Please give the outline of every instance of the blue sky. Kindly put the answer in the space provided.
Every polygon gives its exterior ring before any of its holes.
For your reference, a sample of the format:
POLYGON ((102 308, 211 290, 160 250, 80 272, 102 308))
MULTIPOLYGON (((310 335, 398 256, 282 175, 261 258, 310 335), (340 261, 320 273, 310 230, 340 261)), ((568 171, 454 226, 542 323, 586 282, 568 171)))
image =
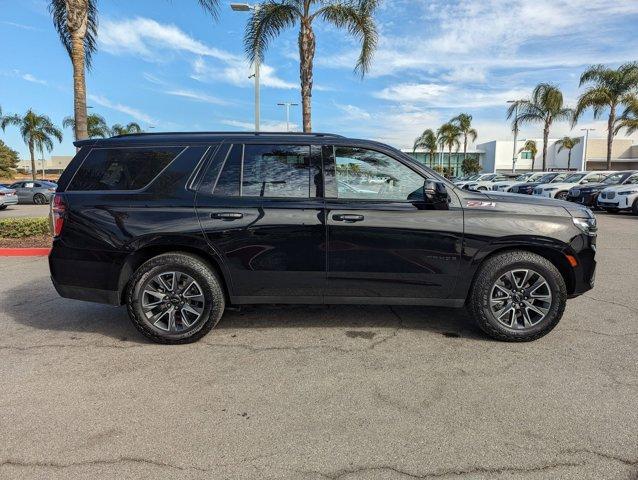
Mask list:
MULTIPOLYGON (((399 147, 410 146, 415 136, 426 128, 434 128, 462 111, 472 114, 481 141, 510 137, 505 117, 506 99, 526 97, 537 82, 549 80, 562 88, 568 103, 573 105, 578 94, 578 76, 591 63, 617 64, 638 59, 638 0, 517 0, 447 1, 385 0, 377 13, 380 41, 372 69, 363 80, 352 72, 358 52, 356 43, 345 33, 322 23, 316 24, 317 45, 313 110, 313 129, 385 141, 399 147)), ((253 128, 253 92, 249 68, 243 57, 242 36, 248 14, 231 12, 228 1, 222 1, 219 21, 215 22, 199 9, 195 0, 100 0, 99 48, 87 78, 88 103, 111 124, 135 121, 154 130, 245 130, 253 128)), ((45 0, 0 0, 0 105, 5 113, 23 113, 29 108, 48 115, 58 124, 72 112, 71 64, 53 28, 45 0)), ((262 76, 262 129, 277 130, 285 129, 284 112, 277 102, 299 100, 296 31, 290 30, 273 42, 266 55, 262 76)), ((27 152, 15 128, 9 127, 0 137, 25 156, 27 152)), ((73 154, 72 132, 67 128, 63 143, 54 149, 56 155, 73 154)), ((583 125, 597 128, 596 136, 604 136, 605 123, 586 116, 573 134, 583 125)), ((569 124, 556 124, 552 137, 570 133, 569 124)), ((299 129, 301 113, 299 107, 291 111, 294 127, 299 129)), ((526 128, 522 136, 539 137, 540 128, 526 128)))

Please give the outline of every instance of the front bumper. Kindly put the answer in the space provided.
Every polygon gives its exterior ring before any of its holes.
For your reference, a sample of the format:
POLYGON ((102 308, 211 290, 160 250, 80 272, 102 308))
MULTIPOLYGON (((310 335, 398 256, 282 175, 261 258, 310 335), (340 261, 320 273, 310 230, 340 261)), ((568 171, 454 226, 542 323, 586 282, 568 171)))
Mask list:
POLYGON ((565 200, 572 202, 587 206, 588 207, 592 207, 596 206, 598 195, 597 191, 594 193, 583 193, 578 196, 572 196, 568 194, 565 200))
POLYGON ((632 206, 629 201, 629 197, 625 195, 616 195, 614 199, 603 199, 599 197, 597 200, 597 205, 601 208, 609 208, 628 209, 632 206))

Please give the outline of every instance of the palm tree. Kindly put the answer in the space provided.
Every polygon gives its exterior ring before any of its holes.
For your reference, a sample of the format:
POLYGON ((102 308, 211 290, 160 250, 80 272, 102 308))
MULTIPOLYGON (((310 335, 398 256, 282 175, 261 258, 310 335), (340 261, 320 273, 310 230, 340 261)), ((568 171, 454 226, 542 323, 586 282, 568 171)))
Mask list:
POLYGON ((437 131, 437 136, 439 141, 443 146, 448 148, 448 174, 452 177, 451 157, 452 149, 454 146, 457 152, 460 147, 460 138, 462 134, 458 127, 449 122, 440 127, 437 131))
POLYGON ((261 61, 270 42, 286 28, 295 26, 298 21, 300 26, 298 39, 303 120, 303 132, 310 132, 312 128, 311 117, 311 102, 313 82, 313 67, 316 44, 313 22, 317 17, 339 28, 344 28, 361 43, 361 50, 354 70, 363 76, 369 69, 378 38, 373 14, 380 0, 267 0, 254 10, 252 17, 246 27, 244 42, 246 53, 251 62, 261 61), (312 4, 318 5, 315 10, 311 11, 312 4))
POLYGON ((124 135, 138 133, 143 133, 143 131, 139 124, 131 122, 126 125, 114 124, 111 129, 111 134, 114 136, 120 135, 124 135))
POLYGON ((636 92, 638 88, 638 62, 632 62, 621 65, 618 69, 607 68, 603 65, 596 65, 589 67, 581 76, 579 85, 590 84, 589 88, 579 97, 573 121, 575 123, 584 111, 589 108, 593 108, 594 118, 600 118, 604 111, 609 109, 608 121, 607 150, 607 170, 611 169, 611 156, 614 136, 617 132, 617 108, 622 105, 627 106, 636 100, 636 92))
POLYGON ((49 152, 53 150, 53 139, 57 139, 59 143, 62 142, 63 135, 61 130, 56 127, 51 121, 48 116, 43 115, 39 115, 29 109, 24 116, 15 115, 9 118, 8 123, 16 125, 20 130, 21 135, 26 145, 28 146, 30 154, 32 171, 32 177, 35 181, 36 176, 35 155, 35 150, 42 152, 46 149, 49 152))
POLYGON ((536 156, 538 152, 537 145, 535 141, 533 140, 527 140, 524 145, 518 152, 519 153, 523 152, 524 151, 528 151, 531 153, 532 161, 532 167, 531 169, 533 173, 534 169, 534 165, 536 156))
POLYGON ((15 115, 3 115, 2 109, 0 106, 0 129, 5 130, 8 125, 16 123, 18 118, 20 118, 15 115))
POLYGON ((573 110, 564 106, 562 93, 556 86, 546 83, 540 83, 534 88, 531 98, 526 100, 522 100, 512 103, 509 108, 507 114, 508 119, 512 117, 517 110, 518 114, 513 121, 513 129, 517 129, 521 124, 530 123, 539 123, 543 124, 543 145, 542 164, 543 172, 546 168, 547 148, 550 129, 554 121, 562 121, 571 120, 574 114, 573 110))
POLYGON ((625 109, 623 113, 619 118, 614 132, 615 135, 624 128, 627 132, 627 135, 631 135, 637 131, 638 131, 638 99, 634 99, 625 109))
POLYGON ((432 167, 437 150, 438 142, 437 137, 433 130, 427 129, 414 141, 413 153, 419 148, 426 150, 429 154, 430 158, 430 167, 432 167))
MULTIPOLYGON (((87 138, 105 138, 110 136, 110 131, 103 117, 97 114, 90 114, 87 118, 87 138)), ((70 116, 64 118, 63 123, 64 128, 72 127, 76 132, 75 125, 75 118, 70 116)))
POLYGON ((572 137, 566 136, 561 139, 557 141, 557 145, 559 145, 558 152, 559 153, 564 149, 568 149, 568 163, 567 168, 569 171, 571 164, 571 158, 572 150, 575 146, 579 144, 581 140, 579 137, 572 137))
MULTIPOLYGON (((49 0, 49 9, 52 15, 54 25, 64 46, 69 54, 73 68, 74 106, 74 135, 77 140, 87 138, 88 132, 86 101, 85 69, 91 67, 92 56, 97 46, 98 22, 98 0, 49 0)), ((215 17, 217 12, 218 0, 197 0, 200 5, 215 17)))
POLYGON ((455 124, 459 129, 463 137, 463 160, 465 160, 467 156, 467 147, 468 139, 469 137, 473 143, 476 140, 478 133, 476 129, 472 128, 471 124, 473 118, 471 114, 462 113, 455 117, 451 121, 451 123, 455 124))

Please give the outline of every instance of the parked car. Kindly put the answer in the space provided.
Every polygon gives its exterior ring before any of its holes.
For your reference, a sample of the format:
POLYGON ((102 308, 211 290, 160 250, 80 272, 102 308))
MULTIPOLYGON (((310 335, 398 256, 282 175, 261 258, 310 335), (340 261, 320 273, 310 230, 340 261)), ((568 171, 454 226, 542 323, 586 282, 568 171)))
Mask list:
POLYGON ((615 173, 610 175, 600 183, 589 183, 585 185, 571 188, 568 193, 566 200, 579 203, 587 206, 593 208, 597 206, 597 201, 599 193, 605 188, 610 186, 622 184, 638 171, 634 170, 628 170, 615 173))
POLYGON ((10 188, 16 191, 19 203, 23 204, 27 204, 31 203, 36 204, 48 204, 56 190, 57 185, 49 182, 41 181, 22 181, 12 184, 10 188))
POLYGON ((9 188, 1 187, 0 185, 0 210, 4 210, 10 205, 14 205, 18 203, 18 198, 15 190, 9 188))
POLYGON ((468 307, 480 327, 490 336, 507 341, 531 341, 551 331, 561 318, 567 299, 581 294, 594 286, 596 221, 590 210, 577 204, 490 192, 464 191, 400 151, 380 143, 326 134, 225 133, 143 134, 77 141, 80 149, 63 174, 52 204, 53 247, 49 257, 52 282, 62 297, 126 306, 133 323, 143 334, 160 343, 184 343, 198 340, 218 323, 227 305, 283 303, 328 304, 383 304, 468 307), (376 192, 375 198, 339 186, 350 164, 358 164, 362 189, 376 192))
POLYGON ((508 180, 508 176, 504 174, 495 173, 477 180, 466 182, 462 188, 469 190, 475 190, 480 191, 487 190, 491 190, 494 182, 500 182, 508 180))
POLYGON ((535 180, 540 178, 545 175, 545 172, 528 172, 520 175, 513 179, 509 179, 502 181, 494 182, 492 186, 491 185, 491 190, 505 192, 509 190, 512 186, 523 183, 532 182, 535 180))
POLYGON ((623 184, 609 187, 603 189, 598 197, 598 206, 610 213, 617 213, 621 210, 631 210, 634 215, 638 215, 638 173, 634 173, 623 182, 623 184))
POLYGON ((515 185, 506 190, 510 193, 516 193, 521 194, 532 195, 534 188, 542 184, 556 182, 556 183, 560 182, 566 178, 570 174, 566 173, 554 172, 549 172, 551 173, 546 173, 541 177, 533 181, 515 185))
POLYGON ((481 174, 475 174, 471 176, 470 175, 467 179, 460 181, 454 182, 454 185, 458 186, 459 188, 463 188, 468 182, 481 180, 493 175, 495 175, 491 173, 485 173, 481 174))
POLYGON ((592 184, 596 184, 601 182, 611 174, 616 172, 606 171, 594 171, 592 172, 577 172, 567 175, 562 181, 558 182, 553 181, 549 184, 541 184, 534 188, 533 195, 564 200, 567 198, 568 192, 571 188, 579 185, 592 184))

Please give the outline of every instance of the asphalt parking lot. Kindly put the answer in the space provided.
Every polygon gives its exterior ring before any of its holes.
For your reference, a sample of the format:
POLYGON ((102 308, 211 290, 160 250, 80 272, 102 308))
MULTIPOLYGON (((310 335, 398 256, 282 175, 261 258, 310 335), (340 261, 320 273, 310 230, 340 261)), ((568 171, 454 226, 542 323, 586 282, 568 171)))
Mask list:
POLYGON ((464 311, 416 307, 302 306, 253 307, 227 313, 218 328, 197 344, 173 347, 149 344, 130 325, 125 309, 60 299, 49 282, 46 258, 0 258, 0 478, 93 479, 183 478, 188 479, 484 479, 587 479, 638 478, 638 216, 601 214, 597 282, 593 291, 569 302, 564 318, 554 332, 531 344, 507 344, 490 340, 476 329, 464 311))
POLYGON ((48 216, 50 207, 48 205, 20 204, 7 206, 6 209, 0 211, 0 219, 5 218, 28 217, 44 217, 48 216))

